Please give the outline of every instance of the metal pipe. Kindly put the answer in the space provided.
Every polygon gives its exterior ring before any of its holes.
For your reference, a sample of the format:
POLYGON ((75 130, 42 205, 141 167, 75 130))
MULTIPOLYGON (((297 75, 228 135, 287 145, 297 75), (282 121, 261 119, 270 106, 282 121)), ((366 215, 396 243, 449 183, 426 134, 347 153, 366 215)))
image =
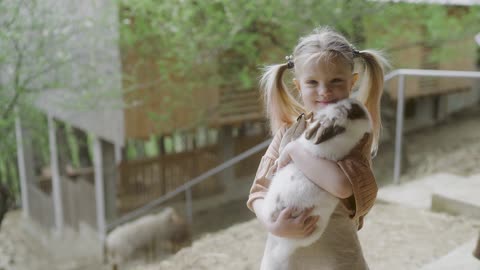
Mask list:
POLYGON ((411 69, 401 69, 394 71, 385 76, 385 80, 390 79, 396 76, 404 75, 405 76, 413 76, 430 77, 434 77, 457 78, 480 78, 480 72, 476 71, 461 71, 445 70, 411 69))
POLYGON ((192 193, 191 188, 189 188, 185 190, 186 196, 186 211, 187 221, 191 226, 193 223, 193 218, 192 201, 192 193))
POLYGON ((395 145, 394 173, 394 184, 399 184, 400 174, 401 170, 402 144, 403 124, 404 118, 404 83, 405 79, 404 75, 400 75, 398 79, 397 102, 396 128, 395 145))

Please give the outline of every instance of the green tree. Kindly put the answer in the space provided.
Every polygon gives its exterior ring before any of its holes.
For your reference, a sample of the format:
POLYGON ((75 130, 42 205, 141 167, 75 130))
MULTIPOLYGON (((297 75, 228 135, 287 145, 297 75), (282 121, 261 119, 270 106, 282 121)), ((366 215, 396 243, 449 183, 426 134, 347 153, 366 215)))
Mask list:
POLYGON ((98 75, 99 71, 97 67, 102 60, 100 51, 105 42, 105 28, 109 27, 109 17, 102 14, 92 17, 83 16, 62 1, 16 0, 0 0, 0 182, 4 182, 18 198, 19 191, 16 150, 15 127, 16 107, 21 114, 23 123, 30 130, 37 158, 44 165, 49 163, 47 129, 45 116, 36 109, 35 101, 44 91, 57 90, 73 95, 77 98, 54 105, 64 108, 87 110, 94 104, 122 94, 120 89, 109 88, 108 81, 98 75))
MULTIPOLYGON (((190 91, 209 88, 249 90, 255 88, 262 65, 283 62, 284 56, 290 54, 299 37, 306 34, 318 25, 330 25, 342 32, 361 49, 366 47, 383 48, 387 53, 411 46, 426 45, 436 48, 438 44, 473 36, 480 17, 479 7, 456 7, 435 5, 342 0, 298 1, 243 0, 237 1, 220 0, 206 1, 188 0, 180 1, 122 0, 118 2, 121 8, 121 45, 124 52, 134 48, 139 61, 153 61, 156 72, 160 76, 157 91, 169 92, 170 99, 165 100, 165 107, 174 102, 189 103, 190 91)), ((455 56, 455 52, 438 49, 432 61, 439 61, 448 57, 455 56)), ((135 90, 136 76, 131 76, 132 90, 135 90)))

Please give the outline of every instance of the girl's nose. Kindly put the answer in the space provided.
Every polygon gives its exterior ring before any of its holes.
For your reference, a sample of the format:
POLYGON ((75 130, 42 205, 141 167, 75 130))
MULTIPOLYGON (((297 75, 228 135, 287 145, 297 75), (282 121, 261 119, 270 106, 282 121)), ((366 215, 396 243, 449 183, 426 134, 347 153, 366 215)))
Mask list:
POLYGON ((317 93, 320 95, 324 94, 328 94, 329 90, 328 89, 325 85, 326 84, 319 84, 317 88, 317 93))

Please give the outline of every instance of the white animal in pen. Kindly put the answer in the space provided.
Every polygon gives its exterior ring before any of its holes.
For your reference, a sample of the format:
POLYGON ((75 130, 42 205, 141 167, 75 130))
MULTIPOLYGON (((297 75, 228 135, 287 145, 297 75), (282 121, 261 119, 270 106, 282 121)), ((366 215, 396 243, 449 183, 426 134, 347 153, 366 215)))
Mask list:
MULTIPOLYGON (((289 256, 298 248, 308 246, 318 240, 324 231, 334 210, 340 200, 311 182, 292 162, 291 163, 281 169, 274 175, 264 202, 263 215, 274 221, 279 215, 280 211, 288 207, 299 209, 292 215, 297 216, 302 211, 308 208, 314 207, 311 215, 316 215, 320 216, 316 229, 311 235, 301 239, 282 238, 269 234, 276 243, 272 251, 272 255, 267 264, 267 269, 278 270, 285 266, 289 256)), ((365 134, 371 132, 371 119, 366 109, 359 101, 352 99, 346 99, 330 105, 315 113, 312 120, 307 121, 307 127, 300 137, 296 140, 316 157, 337 161, 345 157, 361 139, 365 134), (317 134, 310 134, 308 140, 305 135, 313 130, 317 134), (320 128, 313 126, 320 124, 320 128)))
POLYGON ((119 226, 109 233, 105 242, 105 254, 109 263, 113 264, 113 268, 116 269, 118 265, 125 262, 138 250, 142 248, 148 248, 157 243, 163 242, 171 245, 172 249, 177 249, 176 245, 183 246, 190 243, 190 234, 186 222, 180 218, 173 208, 169 207, 156 214, 152 214, 144 216, 136 220, 119 226))

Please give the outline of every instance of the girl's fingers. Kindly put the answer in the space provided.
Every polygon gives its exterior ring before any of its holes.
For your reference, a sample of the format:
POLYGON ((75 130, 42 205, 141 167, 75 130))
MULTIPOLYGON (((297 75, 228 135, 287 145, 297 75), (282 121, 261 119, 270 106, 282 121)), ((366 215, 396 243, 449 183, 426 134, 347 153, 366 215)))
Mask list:
POLYGON ((297 217, 297 221, 301 223, 302 224, 304 224, 306 219, 307 219, 313 210, 313 207, 309 208, 308 208, 303 211, 301 215, 297 217))
POLYGON ((312 216, 310 220, 308 220, 304 227, 304 231, 307 231, 311 229, 311 227, 316 226, 317 223, 319 219, 319 216, 312 216))
POLYGON ((291 215, 294 210, 292 207, 288 207, 284 209, 280 212, 279 218, 276 220, 284 220, 289 219, 291 215))
POLYGON ((309 236, 314 232, 317 227, 317 226, 315 223, 314 226, 313 226, 306 231, 305 236, 305 237, 309 236))

